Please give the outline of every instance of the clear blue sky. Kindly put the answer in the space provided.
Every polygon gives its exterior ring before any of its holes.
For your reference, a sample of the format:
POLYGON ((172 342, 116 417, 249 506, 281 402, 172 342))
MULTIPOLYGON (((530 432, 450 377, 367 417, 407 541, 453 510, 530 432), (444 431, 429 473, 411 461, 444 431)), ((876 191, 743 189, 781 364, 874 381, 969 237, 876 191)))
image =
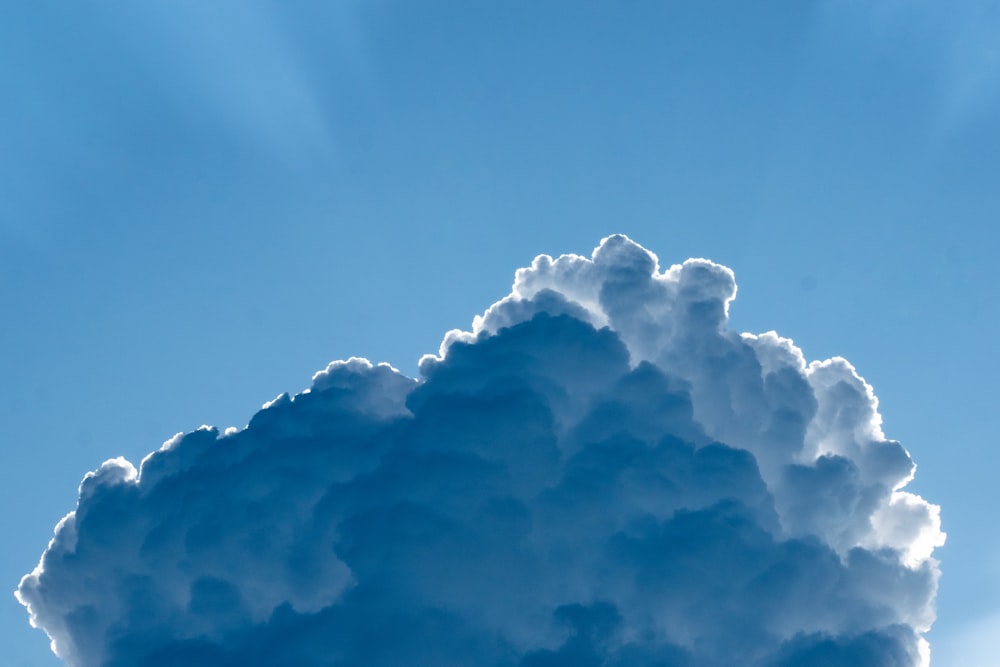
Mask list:
MULTIPOLYGON (((741 291, 731 311, 734 327, 755 332, 773 329, 796 340, 809 359, 845 355, 876 388, 888 436, 903 441, 920 467, 912 489, 941 506, 947 538, 933 644, 936 667, 959 667, 994 658, 986 639, 1000 632, 1000 536, 995 529, 997 318, 993 300, 1000 214, 1000 6, 990 2, 563 2, 173 3, 3 3, 0 7, 0 359, 1 532, 0 580, 9 592, 34 565, 59 517, 74 506, 79 478, 106 458, 123 455, 135 462, 175 433, 207 424, 242 426, 263 401, 308 385, 311 374, 332 359, 361 355, 414 374, 420 354, 436 351, 441 337, 508 292, 514 270, 539 253, 589 252, 602 237, 620 231, 659 253, 663 265, 702 255, 734 268, 741 291)), ((0 597, 0 662, 12 665, 53 665, 43 633, 29 629, 23 608, 8 594, 0 597)))

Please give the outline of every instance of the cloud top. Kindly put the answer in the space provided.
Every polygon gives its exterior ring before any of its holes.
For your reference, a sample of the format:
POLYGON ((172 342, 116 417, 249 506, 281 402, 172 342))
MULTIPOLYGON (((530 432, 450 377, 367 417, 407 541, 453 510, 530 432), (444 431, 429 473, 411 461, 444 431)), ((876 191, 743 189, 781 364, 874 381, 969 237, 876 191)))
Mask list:
POLYGON ((308 666, 493 665, 498 667, 655 666, 926 665, 938 570, 932 551, 944 541, 937 507, 903 490, 915 468, 905 448, 884 436, 873 390, 843 358, 809 363, 793 342, 774 333, 741 334, 727 330, 728 307, 737 291, 730 269, 698 258, 661 270, 657 256, 621 235, 605 238, 590 257, 541 255, 517 273, 511 293, 474 319, 472 331, 449 331, 437 355, 423 357, 417 381, 361 359, 334 362, 314 376, 309 390, 269 401, 242 431, 204 428, 172 438, 135 468, 122 458, 108 461, 81 482, 78 507, 61 521, 37 568, 20 582, 18 597, 67 663, 74 666, 291 664, 308 666))

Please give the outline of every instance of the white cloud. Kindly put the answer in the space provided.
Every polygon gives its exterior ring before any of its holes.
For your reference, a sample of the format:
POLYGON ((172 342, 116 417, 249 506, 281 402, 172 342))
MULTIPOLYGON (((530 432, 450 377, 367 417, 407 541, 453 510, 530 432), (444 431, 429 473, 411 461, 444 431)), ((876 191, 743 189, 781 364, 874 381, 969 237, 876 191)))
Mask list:
POLYGON ((367 666, 410 664, 519 666, 610 665, 921 665, 928 659, 920 635, 931 626, 938 570, 931 553, 943 540, 937 508, 902 490, 915 468, 903 446, 883 438, 874 392, 842 358, 809 364, 792 341, 773 334, 741 335, 725 328, 736 285, 731 270, 700 258, 661 271, 655 255, 620 235, 605 239, 592 256, 541 257, 517 273, 512 293, 474 320, 472 332, 449 332, 438 355, 423 358, 419 382, 358 358, 330 364, 304 393, 271 400, 242 431, 203 429, 176 437, 144 459, 138 473, 126 460, 109 461, 82 482, 78 508, 60 524, 37 569, 20 583, 18 596, 70 665, 277 664, 367 666))

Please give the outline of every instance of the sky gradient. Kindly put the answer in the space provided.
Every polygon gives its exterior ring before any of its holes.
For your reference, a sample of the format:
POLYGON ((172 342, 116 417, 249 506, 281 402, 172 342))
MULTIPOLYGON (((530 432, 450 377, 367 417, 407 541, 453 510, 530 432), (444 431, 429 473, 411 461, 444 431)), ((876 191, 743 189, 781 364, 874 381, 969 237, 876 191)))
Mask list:
MULTIPOLYGON (((0 9, 0 81, 10 93, 0 111, 0 280, 3 392, 3 576, 11 589, 34 566, 57 520, 74 506, 81 476, 118 454, 136 462, 176 433, 207 424, 242 427, 261 404, 283 391, 298 392, 329 360, 358 354, 416 376, 419 356, 437 350, 441 337, 508 292, 513 271, 541 252, 587 254, 601 238, 619 231, 657 252, 663 265, 706 256, 735 270, 740 289, 729 326, 740 331, 775 330, 796 340, 810 360, 843 354, 876 389, 887 435, 902 442, 920 467, 912 489, 943 508, 942 578, 932 642, 936 665, 989 667, 1000 608, 1000 540, 993 529, 992 472, 999 462, 992 413, 997 395, 996 312, 991 306, 997 241, 1000 74, 993 40, 1000 18, 991 3, 789 2, 750 7, 727 3, 421 3, 338 3, 336 7, 152 2, 136 7, 67 6, 41 2, 0 9)), ((10 596, 3 604, 3 642, 12 665, 52 665, 43 634, 28 628, 23 608, 10 596)))

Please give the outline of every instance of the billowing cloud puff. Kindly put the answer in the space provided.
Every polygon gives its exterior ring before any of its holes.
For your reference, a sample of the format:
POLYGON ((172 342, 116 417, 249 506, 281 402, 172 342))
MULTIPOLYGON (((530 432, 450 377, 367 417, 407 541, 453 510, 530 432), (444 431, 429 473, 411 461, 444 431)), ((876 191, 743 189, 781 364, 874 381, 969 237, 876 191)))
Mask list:
POLYGON ((243 430, 207 428, 176 436, 143 460, 138 470, 123 459, 109 460, 82 481, 77 509, 62 519, 36 570, 23 579, 16 594, 68 664, 77 666, 196 665, 597 667, 787 667, 792 665, 911 666, 929 663, 926 641, 938 573, 932 550, 943 543, 938 508, 903 490, 915 468, 903 446, 884 437, 873 391, 844 359, 808 363, 794 343, 773 333, 742 335, 725 328, 736 285, 731 270, 700 258, 661 271, 656 256, 622 235, 604 239, 591 258, 542 256, 517 273, 512 293, 475 319, 471 332, 450 331, 437 355, 422 358, 418 381, 360 359, 331 363, 303 393, 271 400, 243 430))

